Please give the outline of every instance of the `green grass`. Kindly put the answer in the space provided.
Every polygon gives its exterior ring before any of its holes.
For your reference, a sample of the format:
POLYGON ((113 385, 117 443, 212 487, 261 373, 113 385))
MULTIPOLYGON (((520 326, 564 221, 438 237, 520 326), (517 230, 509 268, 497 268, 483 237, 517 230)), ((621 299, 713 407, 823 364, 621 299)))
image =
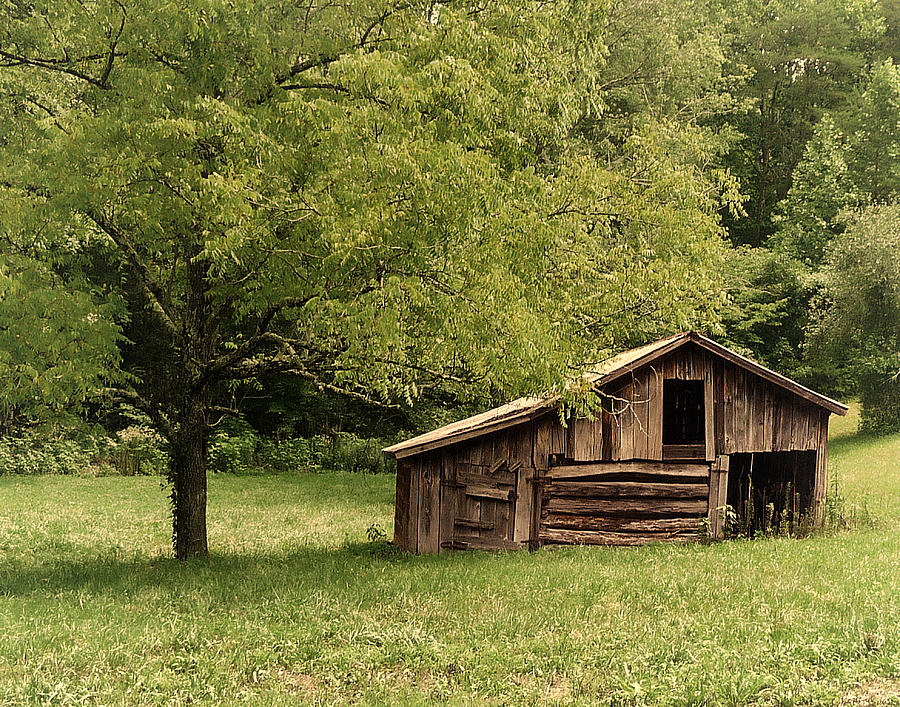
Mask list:
POLYGON ((456 703, 707 704, 833 704, 860 682, 864 701, 876 693, 895 694, 900 661, 900 438, 859 438, 850 419, 833 425, 832 465, 840 493, 876 516, 877 527, 803 540, 783 538, 704 545, 614 549, 574 548, 500 554, 466 553, 426 557, 380 554, 366 539, 366 527, 375 522, 391 533, 393 477, 341 474, 216 477, 210 479, 210 543, 215 552, 209 560, 180 563, 170 559, 166 497, 156 478, 0 477, 0 704, 137 704, 456 703))

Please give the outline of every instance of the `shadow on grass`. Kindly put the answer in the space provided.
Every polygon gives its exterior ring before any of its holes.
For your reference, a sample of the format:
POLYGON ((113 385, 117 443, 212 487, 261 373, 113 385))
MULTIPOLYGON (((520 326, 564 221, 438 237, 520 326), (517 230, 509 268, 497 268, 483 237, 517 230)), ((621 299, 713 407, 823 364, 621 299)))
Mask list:
POLYGON ((428 572, 442 571, 464 561, 470 567, 493 561, 489 553, 471 553, 418 556, 399 551, 388 543, 379 541, 371 543, 352 543, 339 548, 306 547, 267 553, 227 554, 212 553, 209 557, 180 561, 168 556, 146 557, 128 557, 112 552, 108 555, 44 562, 15 558, 0 559, 0 597, 19 597, 85 593, 94 595, 139 594, 146 592, 181 594, 195 592, 229 595, 248 595, 273 592, 300 586, 311 589, 338 586, 349 588, 372 581, 372 576, 401 567, 428 572))

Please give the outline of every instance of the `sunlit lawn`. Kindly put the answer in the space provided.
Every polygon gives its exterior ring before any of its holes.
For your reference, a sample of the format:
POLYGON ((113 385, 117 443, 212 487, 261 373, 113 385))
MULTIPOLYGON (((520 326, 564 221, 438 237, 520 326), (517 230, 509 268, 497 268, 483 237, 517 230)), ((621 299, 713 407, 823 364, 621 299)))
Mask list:
POLYGON ((841 494, 873 515, 877 527, 807 540, 780 538, 705 545, 621 549, 573 548, 501 554, 465 553, 428 557, 397 556, 366 540, 366 531, 373 523, 391 534, 393 477, 341 474, 215 477, 210 480, 210 560, 180 564, 170 559, 166 493, 156 478, 0 477, 0 704, 244 704, 440 702, 630 704, 831 704, 846 695, 855 705, 900 694, 900 516, 900 436, 877 439, 856 437, 853 420, 833 421, 832 467, 841 494))

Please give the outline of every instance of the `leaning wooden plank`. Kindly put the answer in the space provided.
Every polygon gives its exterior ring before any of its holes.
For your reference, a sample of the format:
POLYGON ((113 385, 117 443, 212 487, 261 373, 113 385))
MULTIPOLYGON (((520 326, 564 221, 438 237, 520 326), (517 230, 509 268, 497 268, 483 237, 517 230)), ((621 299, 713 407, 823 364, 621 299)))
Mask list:
POLYGON ((708 493, 708 487, 706 483, 663 483, 641 482, 600 482, 578 481, 554 481, 548 488, 548 492, 552 495, 594 498, 639 498, 644 497, 673 498, 705 498, 708 493))
POLYGON ((555 480, 589 477, 620 476, 624 474, 671 477, 688 477, 707 478, 709 473, 709 468, 708 464, 684 463, 632 462, 572 465, 562 465, 553 467, 547 472, 547 476, 555 480))
POLYGON ((539 535, 541 541, 545 543, 560 544, 604 545, 621 546, 633 546, 644 545, 659 542, 687 542, 696 541, 699 536, 695 533, 621 533, 585 530, 584 531, 554 528, 541 528, 539 535))
POLYGON ((499 485, 514 486, 516 482, 516 474, 505 471, 499 471, 492 474, 470 471, 459 471, 457 475, 458 482, 467 485, 471 484, 480 485, 499 485))
POLYGON ((642 514, 650 516, 706 514, 707 510, 707 499, 680 500, 676 499, 606 499, 561 497, 550 494, 546 506, 547 512, 575 515, 642 514))
POLYGON ((615 532, 697 532, 701 525, 701 516, 693 516, 657 518, 626 518, 616 517, 555 514, 549 513, 541 516, 541 526, 556 528, 566 528, 579 530, 597 530, 615 532))
POLYGON ((495 524, 478 519, 468 518, 460 518, 455 518, 454 525, 455 527, 460 529, 467 528, 483 530, 493 530, 495 524))
POLYGON ((515 492, 514 488, 500 488, 496 486, 492 486, 480 484, 471 484, 466 486, 465 491, 466 496, 473 497, 492 499, 503 501, 509 501, 515 496, 515 492))

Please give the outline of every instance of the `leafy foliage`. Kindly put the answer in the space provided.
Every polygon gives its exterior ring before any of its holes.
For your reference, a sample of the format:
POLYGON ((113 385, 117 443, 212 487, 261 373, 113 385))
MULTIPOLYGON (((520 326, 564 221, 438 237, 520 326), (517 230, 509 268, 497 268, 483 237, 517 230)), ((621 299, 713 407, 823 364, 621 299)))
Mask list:
MULTIPOLYGON (((92 13, 71 13, 60 0, 40 0, 19 8, 0 35, 3 107, 10 119, 0 133, 0 197, 18 248, 27 250, 39 215, 54 240, 63 237, 80 268, 58 275, 83 291, 108 286, 127 302, 133 347, 123 366, 131 378, 107 394, 142 409, 172 444, 175 517, 203 517, 181 504, 202 504, 210 424, 235 392, 268 374, 291 373, 324 390, 382 405, 411 404, 426 391, 455 400, 480 401, 559 387, 572 371, 617 347, 665 332, 714 322, 722 297, 717 263, 724 249, 718 209, 737 202, 735 185, 726 172, 706 169, 717 147, 709 132, 677 114, 699 92, 712 97, 719 65, 705 57, 715 43, 709 19, 691 25, 665 49, 687 66, 707 67, 696 81, 665 73, 638 118, 605 125, 606 95, 620 104, 637 100, 620 85, 597 84, 597 69, 614 59, 614 72, 631 65, 634 56, 609 50, 606 3, 506 2, 479 4, 356 0, 339 5, 294 6, 271 0, 176 5, 163 0, 100 0, 92 13)), ((635 31, 629 47, 648 53, 635 31)), ((196 552, 206 551, 198 524, 196 552)), ((673 16, 689 16, 686 3, 673 16)))
POLYGON ((118 303, 97 293, 71 287, 45 264, 27 256, 0 251, 0 399, 0 409, 31 418, 49 414, 55 417, 76 411, 93 395, 97 387, 116 379, 121 356, 117 345, 121 340, 120 328, 116 323, 118 303))
POLYGON ((872 207, 858 215, 852 222, 846 234, 834 246, 825 269, 825 295, 818 304, 818 318, 812 333, 812 342, 818 355, 858 382, 862 405, 861 428, 880 432, 900 430, 900 286, 900 206, 872 207))

